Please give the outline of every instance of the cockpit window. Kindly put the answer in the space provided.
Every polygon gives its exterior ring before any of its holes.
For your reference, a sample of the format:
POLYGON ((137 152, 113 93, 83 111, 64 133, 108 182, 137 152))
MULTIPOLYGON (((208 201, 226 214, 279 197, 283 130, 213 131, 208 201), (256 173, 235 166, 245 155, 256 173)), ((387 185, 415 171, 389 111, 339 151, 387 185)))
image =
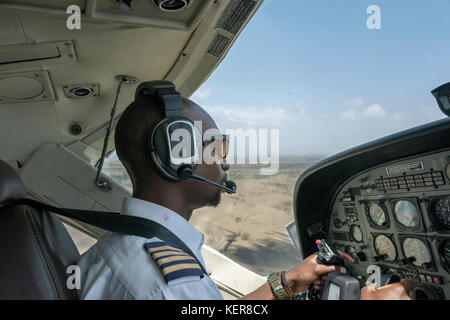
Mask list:
MULTIPOLYGON (((227 56, 217 69, 191 97, 210 114, 221 131, 231 136, 228 179, 237 183, 237 193, 233 195, 223 194, 222 201, 217 208, 207 207, 194 212, 191 222, 205 234, 205 243, 241 264, 262 275, 294 266, 300 259, 285 229, 285 225, 294 220, 293 205, 293 194, 296 181, 305 168, 322 158, 397 132, 444 118, 430 92, 439 85, 448 82, 449 69, 446 63, 450 44, 444 31, 450 29, 450 20, 446 18, 450 8, 448 1, 436 0, 432 5, 404 0, 385 2, 375 5, 362 1, 329 1, 325 2, 288 0, 281 7, 277 1, 265 1, 230 50, 227 56)), ((114 153, 105 163, 105 173, 131 190, 131 182, 114 153)), ((383 216, 384 206, 371 206, 370 218, 381 230, 394 222, 383 216)), ((358 240, 362 238, 358 229, 354 228, 353 237, 358 240)))
MULTIPOLYGON (((297 178, 306 167, 318 160, 314 157, 283 157, 279 166, 278 173, 270 176, 260 176, 261 168, 267 166, 259 165, 238 164, 232 165, 228 173, 228 179, 234 181, 238 187, 238 192, 234 195, 222 194, 222 200, 217 208, 207 207, 194 211, 190 222, 205 235, 205 244, 213 248, 243 266, 261 275, 265 275, 278 270, 291 268, 300 261, 299 255, 292 243, 285 229, 285 225, 294 220, 293 213, 292 196, 297 178)), ((132 187, 130 179, 125 169, 115 153, 113 153, 105 160, 103 172, 118 183, 122 185, 132 192, 132 187)))
POLYGON ((124 187, 132 194, 132 185, 131 180, 125 168, 118 158, 116 152, 112 152, 105 160, 103 165, 102 174, 105 174, 124 187))
MULTIPOLYGON (((279 271, 295 264, 299 259, 284 228, 287 223, 294 219, 292 198, 296 179, 306 167, 319 159, 394 133, 444 118, 430 92, 439 85, 448 82, 449 70, 445 55, 450 47, 445 30, 450 29, 450 21, 441 10, 450 10, 449 1, 435 1, 432 6, 424 2, 414 3, 404 0, 385 2, 376 5, 363 1, 304 1, 288 0, 281 5, 276 1, 265 1, 236 42, 221 65, 193 95, 192 99, 210 113, 221 131, 255 132, 255 140, 245 137, 247 143, 240 155, 246 164, 232 164, 228 176, 236 182, 238 192, 234 195, 224 195, 218 208, 203 208, 194 213, 192 222, 206 234, 206 243, 245 266, 263 275, 271 271, 279 271), (261 175, 258 169, 264 155, 273 154, 273 150, 279 152, 279 168, 273 175, 261 175), (261 148, 260 141, 271 140, 268 150, 261 148), (268 138, 273 130, 279 130, 274 140, 268 138), (256 149, 257 157, 253 159, 248 153, 256 149), (260 135, 266 129, 267 135, 260 135)), ((388 227, 389 223, 374 207, 369 215, 380 228, 388 227)), ((354 228, 353 238, 364 241, 358 229, 354 228)))
POLYGON ((224 193, 220 204, 216 208, 208 207, 194 211, 191 222, 194 226, 205 234, 205 244, 215 249, 245 267, 261 275, 265 276, 272 272, 290 269, 302 260, 291 241, 285 228, 287 224, 294 220, 292 199, 296 180, 303 170, 317 159, 306 157, 281 158, 278 174, 268 176, 260 176, 261 165, 231 164, 227 179, 235 181, 238 193, 229 195, 224 193))

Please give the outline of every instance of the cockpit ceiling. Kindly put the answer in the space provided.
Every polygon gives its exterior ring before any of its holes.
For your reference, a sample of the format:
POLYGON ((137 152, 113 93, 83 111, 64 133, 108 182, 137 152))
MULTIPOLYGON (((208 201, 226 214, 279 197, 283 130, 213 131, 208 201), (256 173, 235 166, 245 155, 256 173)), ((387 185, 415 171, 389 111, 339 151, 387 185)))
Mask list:
MULTIPOLYGON (((114 76, 123 74, 135 77, 140 81, 163 79, 173 81, 184 96, 190 96, 220 63, 239 34, 262 2, 258 0, 191 0, 188 7, 178 12, 165 12, 159 9, 152 0, 131 0, 131 10, 125 10, 114 0, 69 0, 51 1, 24 0, 14 1, 0 0, 0 82, 12 88, 23 83, 24 88, 17 97, 5 88, 9 96, 0 96, 0 134, 0 157, 11 163, 23 159, 42 143, 51 142, 67 145, 79 141, 98 148, 104 136, 104 127, 108 122, 118 83, 114 76), (78 5, 81 10, 81 29, 68 30, 66 22, 70 15, 66 11, 69 5, 78 5), (74 97, 72 89, 79 87, 93 91, 85 97, 74 97), (76 134, 70 129, 73 123, 80 124, 81 131, 76 134), (42 80, 42 90, 36 94, 40 86, 34 82, 42 80), (12 134, 16 137, 16 142, 9 141, 12 134), (28 93, 26 85, 31 86, 28 93), (17 145, 17 139, 23 143, 17 145)), ((123 86, 117 105, 118 116, 133 99, 136 84, 123 86)))
POLYGON ((164 4, 159 7, 155 4, 162 3, 166 0, 129 0, 131 7, 127 8, 124 4, 128 1, 104 0, 60 0, 56 1, 52 0, 15 0, 11 1, 5 0, 0 2, 2 8, 8 9, 14 11, 37 13, 45 15, 57 15, 67 17, 67 7, 74 5, 78 6, 83 14, 85 20, 89 21, 115 23, 124 25, 143 26, 191 31, 196 27, 204 14, 214 2, 210 0, 179 0, 187 3, 186 7, 170 12, 159 9, 164 8, 164 4))

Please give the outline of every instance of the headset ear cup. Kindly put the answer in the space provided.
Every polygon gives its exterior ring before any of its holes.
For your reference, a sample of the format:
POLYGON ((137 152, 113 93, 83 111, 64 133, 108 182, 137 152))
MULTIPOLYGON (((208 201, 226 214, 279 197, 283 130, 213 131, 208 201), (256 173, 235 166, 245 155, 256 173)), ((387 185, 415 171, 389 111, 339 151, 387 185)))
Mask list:
POLYGON ((191 168, 193 172, 197 166, 196 161, 201 156, 197 145, 196 136, 199 134, 195 132, 196 125, 193 122, 186 118, 166 118, 157 124, 152 130, 147 142, 150 155, 158 170, 163 176, 171 180, 176 181, 184 180, 179 176, 179 168, 184 166, 191 168), (179 155, 173 154, 185 149, 181 143, 186 136, 184 135, 175 135, 175 140, 172 141, 170 137, 171 133, 176 134, 177 130, 187 130, 191 133, 190 137, 193 140, 189 141, 191 148, 185 150, 192 150, 186 152, 187 156, 183 155, 181 159, 179 155), (181 145, 181 149, 177 148, 181 145))
POLYGON ((162 176, 170 180, 176 181, 180 180, 176 169, 174 170, 170 164, 169 147, 167 143, 167 139, 164 132, 164 129, 168 119, 165 119, 155 125, 148 137, 147 141, 149 153, 156 167, 162 176))

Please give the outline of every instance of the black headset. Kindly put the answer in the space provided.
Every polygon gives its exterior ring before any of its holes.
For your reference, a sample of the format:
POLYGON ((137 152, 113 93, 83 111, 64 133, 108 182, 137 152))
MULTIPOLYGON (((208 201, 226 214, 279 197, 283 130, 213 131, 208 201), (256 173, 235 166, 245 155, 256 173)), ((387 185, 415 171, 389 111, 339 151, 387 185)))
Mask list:
POLYGON ((198 127, 189 119, 183 116, 182 102, 180 93, 176 91, 174 84, 168 81, 148 81, 140 84, 137 89, 135 95, 135 101, 137 101, 140 95, 148 95, 157 98, 163 108, 164 114, 164 118, 151 128, 147 138, 146 151, 152 159, 161 174, 168 179, 172 181, 179 181, 188 179, 192 179, 211 184, 230 193, 236 193, 236 185, 232 180, 227 181, 226 186, 221 185, 193 173, 197 166, 202 160, 200 151, 202 147, 202 133, 198 127))
POLYGON ((180 93, 175 90, 175 85, 168 81, 148 81, 140 84, 136 90, 135 99, 136 101, 140 95, 148 95, 157 98, 163 108, 164 114, 164 118, 150 129, 147 141, 146 150, 163 176, 174 181, 184 180, 181 175, 183 170, 188 169, 194 171, 200 158, 199 151, 199 143, 201 143, 201 132, 190 119, 184 117, 182 107, 182 102, 180 93))

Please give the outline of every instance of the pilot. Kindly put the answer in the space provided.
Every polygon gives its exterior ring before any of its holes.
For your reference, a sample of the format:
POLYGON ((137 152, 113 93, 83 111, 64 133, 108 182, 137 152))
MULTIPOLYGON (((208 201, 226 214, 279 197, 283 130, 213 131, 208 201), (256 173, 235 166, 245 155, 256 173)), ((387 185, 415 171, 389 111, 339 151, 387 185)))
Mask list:
MULTIPOLYGON (((150 239, 134 236, 109 233, 83 254, 78 264, 81 270, 81 288, 78 293, 82 299, 177 299, 181 300, 194 299, 224 299, 213 281, 202 272, 200 264, 204 267, 204 261, 201 253, 204 237, 189 221, 194 210, 208 206, 217 206, 220 202, 222 190, 212 185, 191 180, 173 182, 163 177, 154 162, 145 151, 149 129, 164 117, 160 100, 152 96, 141 95, 126 108, 117 125, 115 132, 115 144, 117 154, 131 178, 133 189, 132 197, 124 198, 120 214, 146 218, 164 226, 176 235, 190 250, 194 257, 185 252, 178 247, 155 237, 150 239)), ((272 274, 268 282, 243 298, 246 299, 291 299, 295 292, 304 292, 312 285, 317 289, 321 288, 328 273, 345 270, 337 266, 327 266, 316 263, 316 255, 312 255, 294 268, 285 272, 272 274)), ((201 121, 203 131, 217 127, 214 121, 206 111, 189 99, 182 98, 183 115, 193 121, 201 121)), ((228 164, 218 161, 212 164, 200 163, 195 170, 197 174, 219 184, 224 184, 227 179, 228 164)), ((405 287, 397 284, 394 287, 376 290, 372 288, 363 288, 362 299, 407 299, 405 287)), ((344 253, 338 252, 349 262, 354 262, 352 258, 344 253)))

